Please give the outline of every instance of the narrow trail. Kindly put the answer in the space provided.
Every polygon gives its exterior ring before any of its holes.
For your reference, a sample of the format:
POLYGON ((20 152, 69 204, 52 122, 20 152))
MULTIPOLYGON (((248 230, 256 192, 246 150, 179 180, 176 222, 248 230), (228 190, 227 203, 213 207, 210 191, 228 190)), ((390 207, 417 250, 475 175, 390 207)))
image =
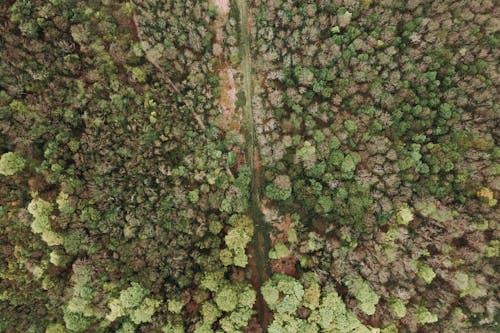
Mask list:
POLYGON ((251 275, 251 281, 257 293, 257 301, 256 306, 258 322, 265 332, 270 320, 270 311, 260 292, 261 285, 270 278, 271 270, 268 254, 270 247, 270 226, 265 220, 261 209, 262 205, 260 195, 260 190, 262 182, 262 177, 259 158, 259 151, 256 144, 255 133, 255 126, 252 102, 253 91, 252 82, 252 63, 249 32, 247 0, 236 0, 237 7, 239 12, 240 46, 241 59, 240 68, 242 76, 241 84, 245 95, 245 104, 243 108, 243 130, 245 137, 246 145, 246 149, 245 153, 247 162, 252 170, 252 176, 250 188, 251 193, 249 214, 254 222, 254 234, 253 239, 249 248, 249 253, 251 257, 249 264, 251 275))

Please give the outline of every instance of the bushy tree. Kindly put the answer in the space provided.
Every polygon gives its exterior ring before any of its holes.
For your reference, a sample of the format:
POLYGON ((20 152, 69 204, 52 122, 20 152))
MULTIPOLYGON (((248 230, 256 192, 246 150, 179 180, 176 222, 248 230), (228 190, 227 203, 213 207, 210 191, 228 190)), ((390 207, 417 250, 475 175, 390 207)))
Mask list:
POLYGON ((291 197, 292 191, 291 183, 290 178, 286 175, 279 175, 274 179, 273 183, 266 186, 265 190, 266 196, 272 200, 277 201, 283 201, 288 199, 291 197))
POLYGON ((375 305, 377 305, 380 297, 373 291, 368 283, 360 277, 351 276, 347 276, 344 278, 344 282, 347 286, 349 290, 355 297, 358 301, 358 308, 369 316, 375 313, 375 305))
POLYGON ((133 323, 137 325, 143 323, 150 322, 152 317, 161 303, 161 301, 152 298, 146 297, 150 292, 137 282, 132 282, 129 288, 121 291, 119 297, 111 300, 108 305, 110 312, 107 314, 106 319, 111 322, 116 321, 119 317, 128 316, 133 323))
POLYGON ((22 156, 17 153, 13 152, 8 152, 3 154, 0 158, 0 174, 6 176, 10 176, 15 174, 21 171, 25 168, 26 162, 22 156))

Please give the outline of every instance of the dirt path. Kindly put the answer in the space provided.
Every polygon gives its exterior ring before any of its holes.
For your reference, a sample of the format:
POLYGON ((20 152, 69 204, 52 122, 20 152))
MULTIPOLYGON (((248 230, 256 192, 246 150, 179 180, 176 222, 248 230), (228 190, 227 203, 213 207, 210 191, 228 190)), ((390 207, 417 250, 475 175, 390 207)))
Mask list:
POLYGON ((211 23, 210 31, 214 34, 213 54, 217 57, 218 62, 215 68, 219 79, 220 89, 220 96, 218 101, 222 111, 219 118, 215 122, 217 126, 227 131, 240 132, 241 116, 236 109, 237 92, 235 78, 235 69, 232 64, 224 60, 222 45, 224 43, 225 33, 224 28, 229 18, 230 10, 230 0, 209 0, 210 6, 216 9, 216 14, 215 18, 211 23))
POLYGON ((239 13, 240 41, 240 52, 241 56, 240 71, 242 78, 241 83, 243 91, 245 95, 245 104, 243 108, 243 123, 242 125, 246 143, 246 159, 252 171, 251 188, 251 198, 249 214, 254 222, 255 232, 249 251, 251 256, 250 265, 251 277, 252 283, 258 295, 256 307, 259 324, 265 331, 270 321, 270 312, 260 292, 261 285, 270 278, 271 273, 270 262, 268 257, 268 253, 270 246, 270 237, 269 239, 270 228, 269 224, 265 222, 261 209, 262 205, 260 195, 260 190, 262 183, 262 178, 259 157, 259 153, 255 138, 255 126, 252 102, 253 91, 252 84, 252 63, 250 43, 250 39, 248 31, 248 17, 247 4, 246 0, 236 0, 239 13))

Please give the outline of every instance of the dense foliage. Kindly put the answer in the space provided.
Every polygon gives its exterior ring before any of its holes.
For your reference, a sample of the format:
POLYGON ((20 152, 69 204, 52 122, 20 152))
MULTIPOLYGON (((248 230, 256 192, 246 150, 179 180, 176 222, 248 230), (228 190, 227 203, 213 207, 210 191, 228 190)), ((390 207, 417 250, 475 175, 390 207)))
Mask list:
POLYGON ((250 0, 128 0, 7 0, 0 3, 0 315, 0 331, 11 332, 267 332, 453 332, 498 330, 498 288, 500 163, 498 89, 500 24, 495 1, 381 0, 250 0))

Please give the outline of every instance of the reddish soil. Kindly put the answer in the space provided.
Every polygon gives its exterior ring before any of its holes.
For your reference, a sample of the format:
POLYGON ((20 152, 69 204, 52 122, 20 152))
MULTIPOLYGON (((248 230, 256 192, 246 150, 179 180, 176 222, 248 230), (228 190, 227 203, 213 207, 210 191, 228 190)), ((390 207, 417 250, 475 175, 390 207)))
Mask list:
POLYGON ((295 278, 299 278, 299 276, 295 267, 296 267, 297 259, 294 255, 285 258, 273 260, 271 262, 272 269, 273 273, 278 273, 285 274, 291 276, 295 278))

